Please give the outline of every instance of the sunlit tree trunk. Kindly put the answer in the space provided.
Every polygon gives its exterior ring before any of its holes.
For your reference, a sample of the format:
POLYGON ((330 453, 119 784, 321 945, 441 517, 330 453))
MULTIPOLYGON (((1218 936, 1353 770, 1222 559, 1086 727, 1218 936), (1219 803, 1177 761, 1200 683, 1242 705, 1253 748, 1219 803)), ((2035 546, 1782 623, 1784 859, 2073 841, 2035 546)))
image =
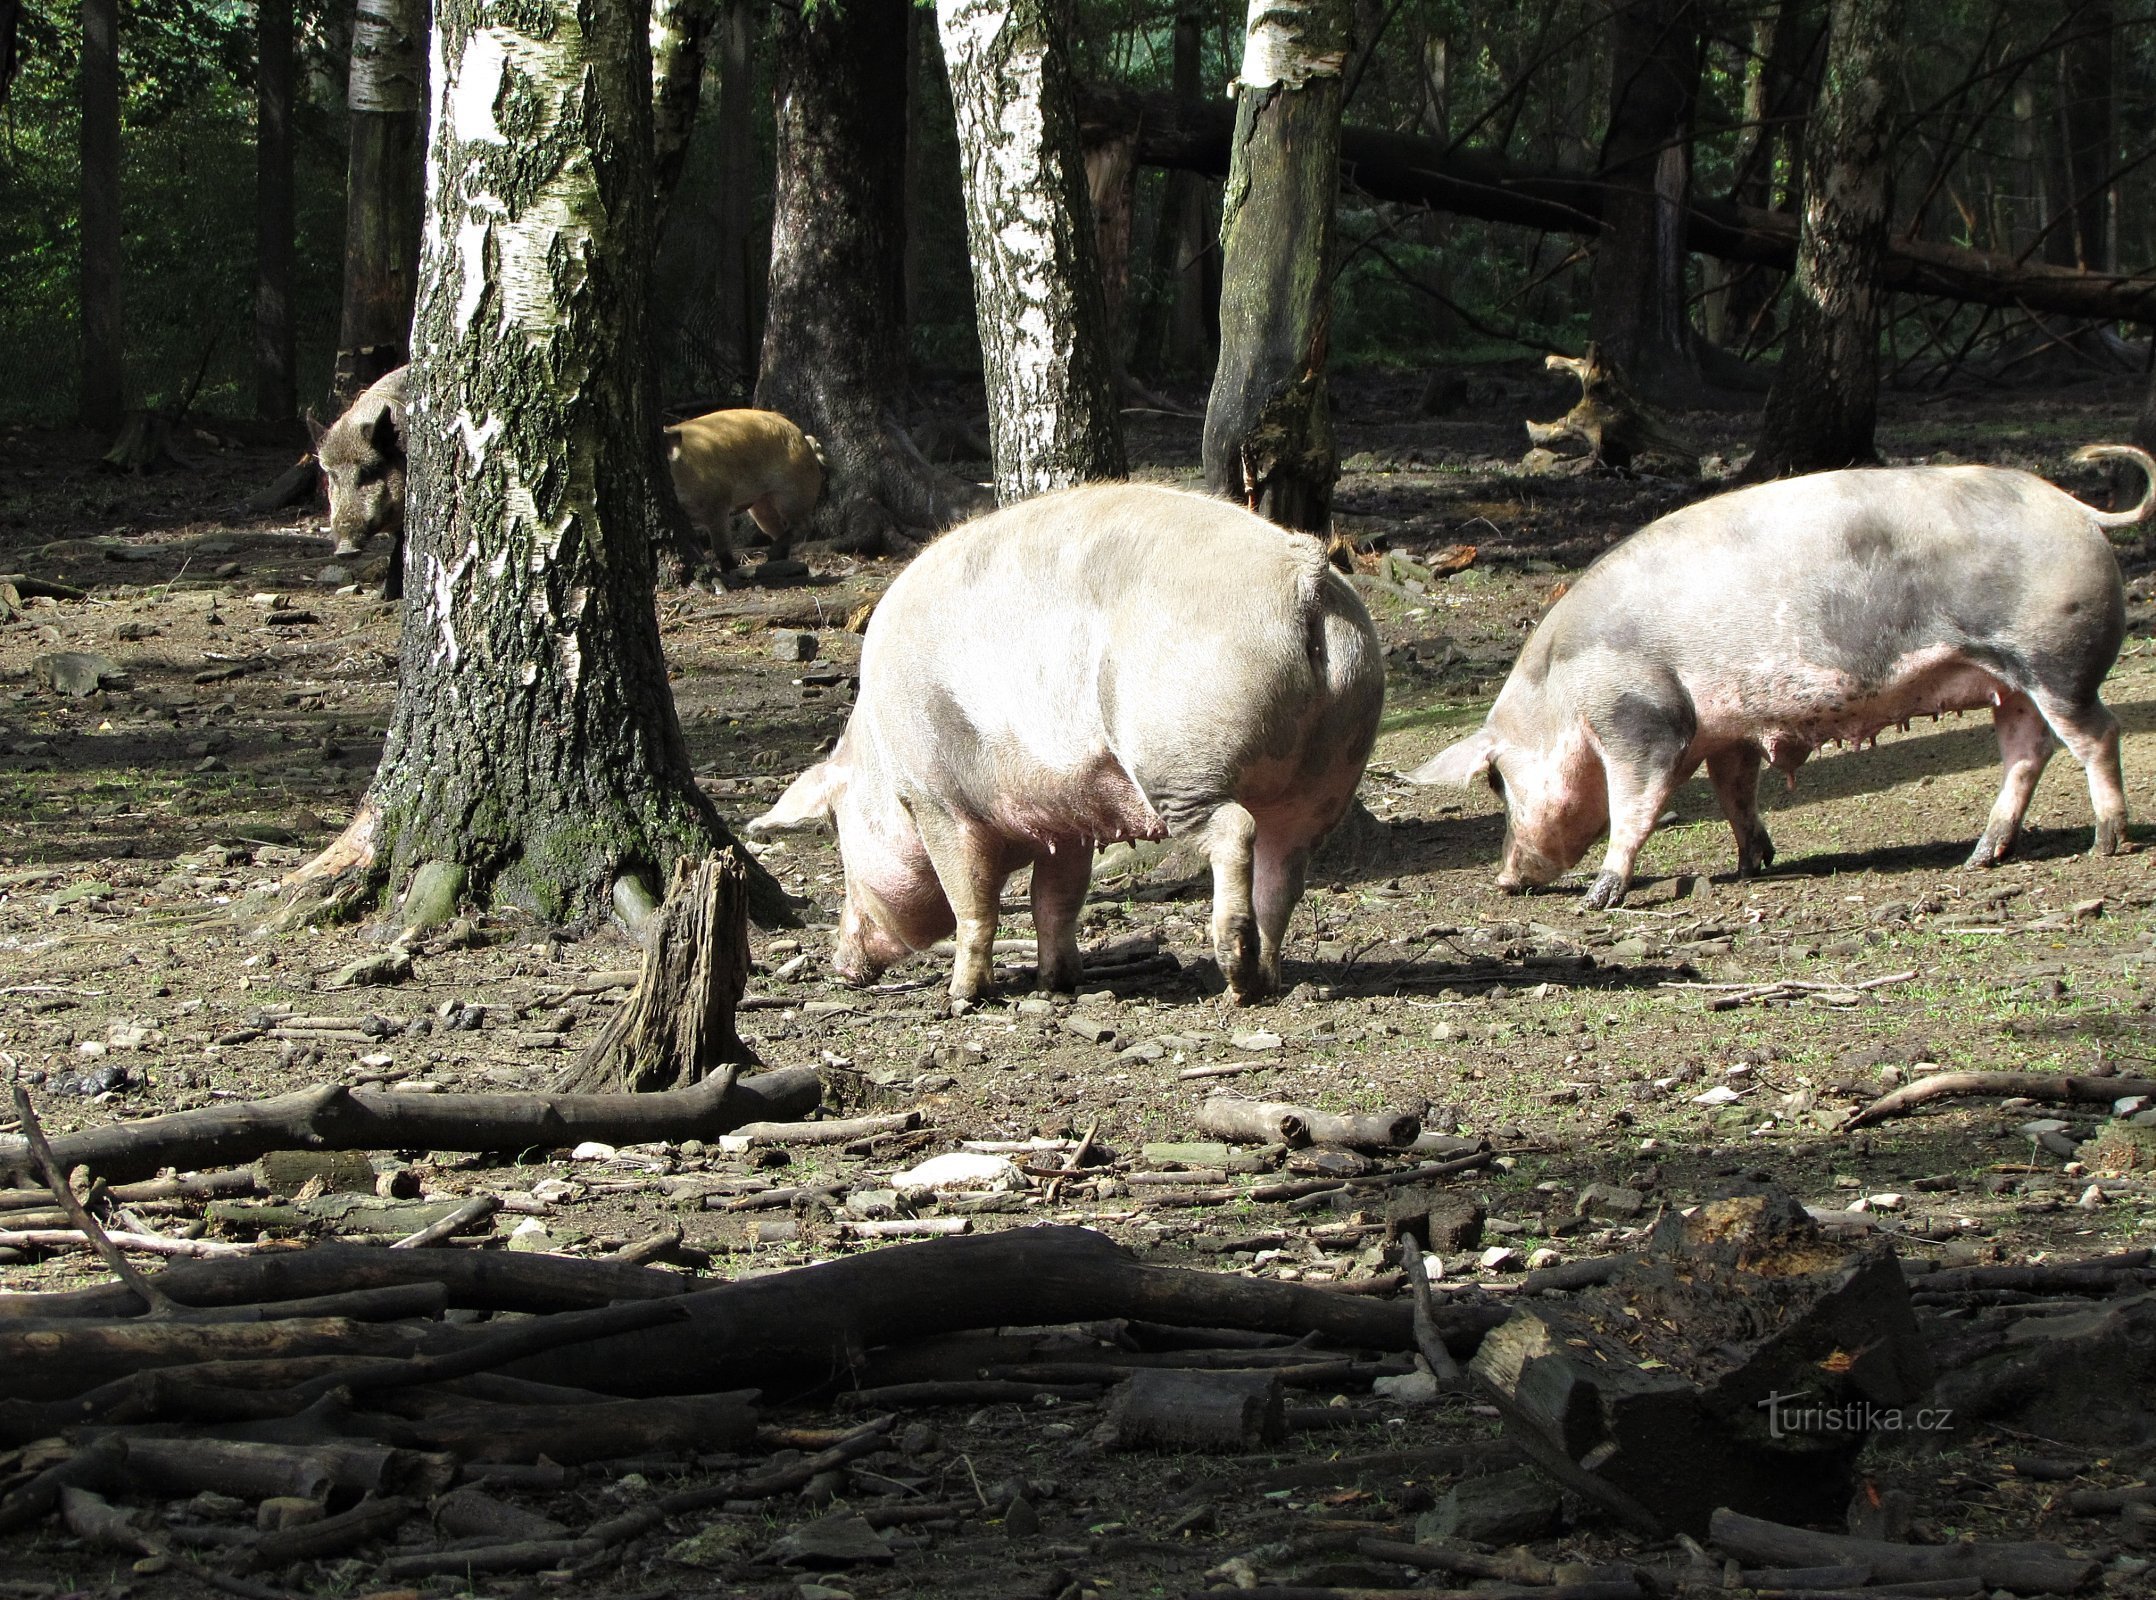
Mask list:
MULTIPOLYGON (((651 81, 644 6, 562 0, 437 0, 425 227, 409 409, 408 548, 398 691, 380 767, 347 832, 306 875, 394 887, 425 862, 464 868, 473 898, 523 907, 547 924, 601 915, 625 878, 656 890, 676 855, 705 851, 727 834, 694 782, 666 677, 652 596, 656 425, 645 352, 652 209, 651 81)), ((776 910, 775 885, 757 872, 765 911, 776 910)))
POLYGON ((83 0, 81 11, 83 42, 80 85, 81 112, 81 224, 80 295, 82 310, 80 419, 89 427, 107 432, 119 425, 124 411, 124 381, 120 193, 120 87, 118 57, 118 0, 83 0))
POLYGON ((1698 374, 1687 313, 1685 220, 1690 181, 1689 139, 1701 65, 1700 0, 1618 0, 1612 11, 1608 124, 1598 172, 1604 188, 1603 227, 1593 260, 1590 334, 1604 354, 1642 395, 1667 402, 1697 393, 1698 374))
POLYGON ((653 103, 655 216, 661 226, 680 175, 699 108, 706 59, 719 9, 718 0, 649 0, 653 103))
POLYGON ((1892 52, 1902 10, 1891 0, 1832 0, 1824 80, 1806 132, 1804 202, 1784 355, 1764 409, 1759 444, 1745 473, 1753 479, 1841 467, 1876 459, 1874 436, 1879 378, 1879 330, 1885 292, 1879 284, 1889 215, 1892 52))
POLYGON ((777 158, 768 299, 756 404, 782 413, 819 438, 833 468, 815 518, 816 534, 863 550, 880 547, 892 531, 931 529, 968 506, 961 490, 936 476, 904 435, 898 415, 904 394, 903 329, 905 46, 909 0, 845 0, 773 11, 772 40, 777 158))
POLYGON ((1287 527, 1326 529, 1338 463, 1326 379, 1344 66, 1350 43, 1348 0, 1250 0, 1229 170, 1223 201, 1220 348, 1204 429, 1204 462, 1208 486, 1287 527))
POLYGON ((357 0, 348 79, 349 145, 342 315, 333 383, 333 401, 343 405, 374 380, 408 359, 419 246, 424 126, 422 103, 424 33, 420 0, 357 0))
POLYGON ((1003 503, 1093 479, 1122 477, 1126 470, 1105 328, 1100 269, 1066 59, 1065 15, 1059 0, 941 0, 939 29, 951 84, 962 163, 976 309, 988 395, 997 498, 1003 503))
POLYGON ((254 340, 257 416, 267 421, 291 421, 297 414, 292 297, 294 249, 293 154, 291 124, 294 83, 294 0, 257 0, 257 263, 254 340))

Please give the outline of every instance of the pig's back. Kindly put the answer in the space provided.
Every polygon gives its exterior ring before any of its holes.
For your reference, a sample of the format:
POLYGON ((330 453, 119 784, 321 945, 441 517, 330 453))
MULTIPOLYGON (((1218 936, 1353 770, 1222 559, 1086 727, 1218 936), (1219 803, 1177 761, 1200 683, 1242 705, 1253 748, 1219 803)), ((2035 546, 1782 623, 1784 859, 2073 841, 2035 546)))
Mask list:
POLYGON ((1153 486, 1123 484, 1074 488, 1007 507, 946 534, 915 559, 880 602, 864 642, 857 726, 867 725, 897 770, 959 790, 982 810, 1029 780, 1052 786, 1109 758, 1134 775, 1172 765, 1194 791, 1219 789, 1262 748, 1291 740, 1294 712, 1335 692, 1334 677, 1367 681, 1377 662, 1348 659, 1370 627, 1357 597, 1326 565, 1321 546, 1211 497, 1153 486))

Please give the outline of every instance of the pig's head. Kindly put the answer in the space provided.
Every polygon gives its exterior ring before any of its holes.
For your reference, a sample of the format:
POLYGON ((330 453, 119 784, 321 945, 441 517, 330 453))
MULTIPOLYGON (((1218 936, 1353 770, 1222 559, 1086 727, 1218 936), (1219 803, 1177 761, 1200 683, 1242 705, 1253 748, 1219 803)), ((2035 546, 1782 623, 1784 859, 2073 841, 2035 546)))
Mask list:
POLYGON ((1578 862, 1608 824, 1607 790, 1599 756, 1583 723, 1539 737, 1517 737, 1495 712, 1482 729, 1450 746, 1406 777, 1413 783, 1463 786, 1484 778, 1507 806, 1507 819, 1498 886, 1510 894, 1553 882, 1578 862))
POLYGON ((403 528, 406 457, 401 409, 390 399, 371 389, 335 422, 315 434, 316 454, 328 488, 331 530, 337 556, 357 556, 368 536, 397 534, 403 528))
POLYGON ((845 875, 845 899, 832 967, 845 982, 864 987, 897 961, 951 933, 956 921, 909 814, 886 786, 865 780, 857 770, 844 737, 828 759, 799 775, 769 812, 745 824, 748 835, 759 836, 829 820, 835 823, 845 875))

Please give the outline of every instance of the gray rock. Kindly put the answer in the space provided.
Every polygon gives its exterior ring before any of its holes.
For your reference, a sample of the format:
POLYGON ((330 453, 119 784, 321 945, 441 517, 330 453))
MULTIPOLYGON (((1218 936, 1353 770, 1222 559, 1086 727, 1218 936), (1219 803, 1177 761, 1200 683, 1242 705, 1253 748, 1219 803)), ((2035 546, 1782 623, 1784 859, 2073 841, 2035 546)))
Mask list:
POLYGON ((1417 1542, 1457 1539, 1500 1546, 1530 1542, 1558 1530, 1562 1514, 1561 1491, 1534 1468, 1523 1467, 1500 1473, 1464 1479, 1448 1492, 1435 1509, 1422 1515, 1416 1525, 1417 1542))
POLYGON ((1645 1198, 1639 1190, 1595 1182, 1581 1192, 1575 1206, 1575 1214, 1583 1218, 1626 1219, 1637 1216, 1643 1208, 1645 1198))
POLYGON ((109 657, 94 652, 76 651, 47 652, 33 659, 33 669, 38 683, 53 693, 74 698, 86 698, 109 684, 115 684, 126 678, 123 669, 109 657))
POLYGON ((813 631, 782 630, 773 635, 771 651, 773 658, 783 663, 802 663, 814 660, 819 652, 819 639, 813 631))
POLYGON ((846 1512, 803 1525, 774 1542, 767 1558, 781 1564, 825 1568, 845 1567, 865 1563, 891 1563, 896 1558, 889 1544, 859 1515, 846 1512))

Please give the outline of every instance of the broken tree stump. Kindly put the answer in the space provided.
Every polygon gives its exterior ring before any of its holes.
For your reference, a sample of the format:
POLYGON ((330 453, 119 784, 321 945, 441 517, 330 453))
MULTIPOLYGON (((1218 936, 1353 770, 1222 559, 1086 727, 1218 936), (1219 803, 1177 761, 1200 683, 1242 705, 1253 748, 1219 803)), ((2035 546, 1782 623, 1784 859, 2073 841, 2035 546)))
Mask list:
POLYGON ((1563 418, 1548 423, 1526 422, 1532 448, 1522 464, 1533 469, 1584 471, 1599 467, 1624 470, 1644 456, 1658 456, 1696 472, 1699 450, 1668 418, 1632 392, 1619 369, 1605 358, 1598 344, 1590 341, 1582 358, 1548 354, 1544 365, 1551 370, 1571 373, 1581 384, 1581 397, 1563 418), (1559 455, 1554 446, 1572 440, 1585 444, 1587 455, 1569 459, 1559 455))
POLYGON ((1923 1414, 1912 1409, 1933 1377, 1897 1258, 1882 1244, 1850 1257, 1825 1240, 1797 1201, 1771 1192, 1714 1202, 1659 1226, 1646 1258, 1567 1303, 1525 1306, 1486 1339, 1472 1366, 1522 1447, 1551 1474, 1641 1531, 1703 1535, 1718 1506, 1797 1522, 1839 1517, 1852 1492, 1854 1460, 1873 1431, 1913 1429, 1923 1414))
POLYGON ((576 1064, 561 1075, 555 1087, 561 1092, 648 1092, 687 1087, 713 1076, 730 1077, 734 1066, 756 1060, 736 1032, 734 1011, 746 987, 749 960, 747 871, 740 857, 730 847, 698 861, 676 860, 666 898, 641 931, 644 953, 638 987, 576 1064))
POLYGON ((1109 1419, 1115 1446, 1121 1449, 1155 1448, 1178 1451, 1247 1452, 1281 1439, 1286 1431, 1280 1378, 1264 1372, 1156 1369, 1134 1371, 1112 1404, 1109 1419))

